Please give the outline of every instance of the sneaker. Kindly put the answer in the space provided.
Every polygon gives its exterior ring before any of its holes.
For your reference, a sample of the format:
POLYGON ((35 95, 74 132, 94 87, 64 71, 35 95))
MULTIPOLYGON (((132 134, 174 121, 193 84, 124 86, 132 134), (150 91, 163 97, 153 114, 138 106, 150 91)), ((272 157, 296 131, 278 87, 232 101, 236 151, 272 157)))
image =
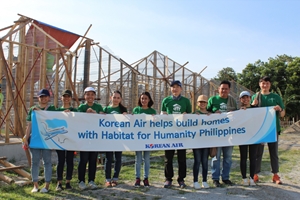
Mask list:
POLYGON ((112 187, 110 180, 109 182, 108 180, 105 184, 106 187, 112 187))
POLYGON ((258 174, 254 174, 254 175, 253 179, 255 183, 259 182, 259 179, 258 174))
POLYGON ((48 193, 50 191, 48 189, 44 188, 43 188, 39 191, 42 193, 48 193))
POLYGON ((143 181, 144 185, 144 187, 149 187, 150 185, 148 179, 144 179, 143 181))
POLYGON ((56 191, 60 191, 64 190, 61 183, 59 183, 58 185, 57 183, 56 191))
POLYGON ((90 181, 88 184, 88 187, 93 190, 93 189, 97 189, 98 187, 95 183, 94 181, 90 181))
POLYGON ((250 177, 249 182, 251 187, 252 186, 256 186, 256 184, 254 180, 250 177))
POLYGON ((31 193, 35 193, 39 191, 39 189, 35 187, 31 190, 31 193))
POLYGON ((116 187, 118 185, 117 181, 112 181, 111 184, 112 187, 116 187))
POLYGON ((164 188, 171 188, 172 184, 172 181, 167 181, 169 180, 165 181, 164 186, 164 188))
POLYGON ((200 189, 200 184, 198 182, 194 182, 194 184, 193 184, 195 189, 197 190, 200 189))
POLYGON ((71 190, 72 188, 72 187, 69 182, 67 183, 66 184, 66 188, 64 189, 71 190))
POLYGON ((247 178, 243 179, 243 186, 249 186, 249 183, 247 178))
POLYGON ((202 182, 202 188, 205 188, 206 189, 210 187, 207 182, 202 182))
POLYGON ((222 180, 223 183, 227 185, 232 186, 234 184, 229 180, 222 180))
POLYGON ((272 178, 273 183, 279 184, 283 184, 282 183, 279 176, 277 175, 279 174, 274 174, 273 179, 272 178))
POLYGON ((220 187, 221 185, 219 181, 220 180, 213 180, 213 183, 215 187, 220 187))
POLYGON ((186 183, 185 185, 184 181, 179 181, 181 182, 178 182, 180 188, 185 188, 186 187, 186 183))
POLYGON ((85 190, 87 186, 86 185, 83 181, 81 181, 78 186, 79 186, 80 191, 81 190, 85 190))
POLYGON ((140 178, 136 178, 136 182, 135 182, 134 186, 138 188, 139 186, 140 188, 140 178))

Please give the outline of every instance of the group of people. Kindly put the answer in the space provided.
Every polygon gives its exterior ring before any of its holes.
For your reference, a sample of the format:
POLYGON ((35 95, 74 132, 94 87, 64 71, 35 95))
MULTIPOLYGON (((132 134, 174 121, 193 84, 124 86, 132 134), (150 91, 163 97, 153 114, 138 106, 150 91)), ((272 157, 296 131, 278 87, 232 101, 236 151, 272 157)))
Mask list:
MULTIPOLYGON (((64 90, 61 96, 62 106, 58 108, 48 104, 50 100, 50 94, 47 89, 43 89, 38 92, 38 104, 30 108, 27 119, 29 121, 23 141, 25 147, 29 146, 31 131, 31 114, 33 110, 61 111, 68 112, 82 112, 98 114, 127 114, 127 109, 122 103, 122 94, 119 90, 114 91, 111 97, 111 104, 104 108, 99 104, 94 102, 97 93, 93 87, 87 87, 84 91, 85 103, 81 104, 77 109, 71 106, 72 94, 70 90, 64 90)), ((277 134, 280 135, 280 124, 279 117, 283 117, 285 113, 282 99, 276 94, 270 92, 271 82, 269 77, 264 77, 260 79, 259 84, 261 91, 251 96, 248 91, 243 91, 239 96, 241 109, 248 109, 254 107, 260 107, 273 106, 276 111, 276 116, 277 134)), ((231 85, 229 81, 222 81, 219 86, 219 94, 209 98, 205 95, 200 95, 197 100, 198 109, 194 114, 208 114, 236 111, 238 107, 235 99, 229 95, 231 85)), ((254 144, 250 145, 240 145, 240 166, 243 183, 243 185, 254 185, 259 180, 258 175, 260 168, 264 144, 254 144), (250 169, 250 176, 248 180, 246 173, 248 150, 249 151, 250 169)), ((230 172, 232 161, 232 156, 233 146, 217 147, 217 154, 212 160, 212 166, 211 168, 213 183, 216 187, 220 187, 220 176, 223 184, 232 185, 230 178, 230 172), (223 156, 222 171, 221 168, 221 153, 223 156)), ((78 169, 78 187, 82 190, 88 188, 93 189, 97 188, 95 181, 98 153, 97 151, 81 151, 78 169), (88 164, 88 180, 86 185, 85 177, 87 164, 88 164)), ((185 114, 192 113, 192 107, 189 99, 181 95, 182 89, 182 85, 180 81, 176 80, 171 83, 171 95, 163 99, 161 107, 161 114, 185 114)), ((40 158, 42 158, 44 164, 45 186, 39 191, 44 193, 48 192, 52 174, 51 150, 43 149, 30 149, 31 155, 31 173, 34 186, 32 192, 39 192, 38 178, 40 158)), ((74 163, 73 164, 74 151, 67 151, 57 150, 58 163, 56 172, 57 178, 57 186, 55 190, 72 189, 70 182, 72 178, 74 163), (64 188, 62 184, 64 167, 65 161, 67 165, 66 170, 66 184, 64 188)), ((207 181, 208 169, 209 148, 193 149, 194 160, 193 173, 194 189, 209 188, 207 181), (198 180, 200 165, 202 165, 202 184, 200 185, 198 180)), ((105 187, 114 187, 118 185, 118 181, 122 160, 122 152, 106 152, 105 167, 105 187), (114 161, 114 172, 112 177, 111 171, 113 159, 114 161)), ((135 172, 136 180, 134 186, 139 188, 142 182, 145 187, 149 187, 150 151, 137 151, 135 158, 135 172), (144 173, 141 178, 141 167, 144 160, 144 173)), ((156 111, 152 107, 153 101, 149 92, 143 92, 139 97, 138 106, 133 109, 132 114, 142 114, 157 115, 156 111)), ((277 142, 268 143, 273 177, 273 182, 280 185, 282 183, 278 174, 279 170, 278 157, 278 139, 277 142)), ((165 150, 165 179, 164 188, 171 188, 174 176, 173 161, 175 150, 165 150)), ((186 187, 185 180, 187 167, 186 164, 186 149, 177 149, 178 171, 177 184, 182 188, 186 187)))

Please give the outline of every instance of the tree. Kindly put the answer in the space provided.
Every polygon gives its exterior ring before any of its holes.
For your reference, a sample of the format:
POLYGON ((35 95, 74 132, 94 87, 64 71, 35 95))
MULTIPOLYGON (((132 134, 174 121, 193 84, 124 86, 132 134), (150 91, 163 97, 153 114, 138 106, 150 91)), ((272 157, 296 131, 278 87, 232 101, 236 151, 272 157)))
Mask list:
POLYGON ((224 68, 218 72, 217 76, 214 78, 217 80, 223 81, 221 80, 237 81, 237 77, 236 73, 234 69, 230 67, 225 67, 227 68, 224 68))

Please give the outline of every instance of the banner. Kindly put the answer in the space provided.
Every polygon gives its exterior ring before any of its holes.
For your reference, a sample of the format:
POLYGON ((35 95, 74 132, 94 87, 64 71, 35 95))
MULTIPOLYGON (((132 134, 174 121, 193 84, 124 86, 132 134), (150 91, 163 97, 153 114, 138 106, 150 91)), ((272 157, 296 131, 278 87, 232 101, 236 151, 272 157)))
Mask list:
POLYGON ((191 114, 151 115, 142 114, 134 115, 129 114, 125 115, 119 114, 97 114, 73 112, 34 111, 32 115, 32 135, 30 144, 30 148, 68 150, 85 151, 138 151, 199 148, 225 146, 230 146, 270 142, 274 142, 277 140, 276 125, 276 114, 273 107, 263 107, 218 114, 203 115, 191 114))

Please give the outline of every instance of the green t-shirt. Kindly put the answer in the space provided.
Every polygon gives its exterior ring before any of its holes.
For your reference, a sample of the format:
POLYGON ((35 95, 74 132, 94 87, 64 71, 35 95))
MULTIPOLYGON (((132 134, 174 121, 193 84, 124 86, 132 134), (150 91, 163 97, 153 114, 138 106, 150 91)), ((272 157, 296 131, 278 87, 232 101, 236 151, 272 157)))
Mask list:
MULTIPOLYGON (((122 114, 122 113, 119 106, 117 107, 108 106, 104 108, 104 113, 111 114, 122 114)), ((127 111, 128 110, 124 111, 127 112, 127 111)))
POLYGON ((142 107, 138 106, 134 108, 132 112, 132 114, 143 114, 141 113, 148 114, 154 114, 154 115, 156 114, 156 110, 152 108, 143 109, 142 107))
MULTIPOLYGON (((30 109, 26 118, 27 121, 31 121, 31 116, 33 109, 33 108, 37 107, 41 109, 41 110, 45 110, 45 108, 40 108, 39 105, 34 105, 36 106, 32 106, 30 109)), ((54 105, 49 105, 46 110, 49 111, 56 111, 56 109, 54 105)))
MULTIPOLYGON (((259 100, 261 103, 260 107, 266 107, 279 105, 283 110, 285 108, 281 97, 278 95, 274 93, 270 93, 266 95, 262 94, 261 95, 261 99, 259 100)), ((278 133, 281 129, 280 124, 280 112, 276 112, 276 125, 277 131, 278 133)), ((257 95, 257 93, 252 96, 251 102, 251 104, 256 97, 257 95)))
POLYGON ((1 92, 0 95, 0 110, 2 109, 2 105, 4 98, 4 96, 1 92))
POLYGON ((193 114, 208 114, 208 112, 206 113, 201 112, 200 110, 196 110, 193 114))
POLYGON ((167 114, 181 114, 185 112, 187 113, 191 113, 192 112, 190 100, 185 97, 181 96, 179 100, 175 100, 174 101, 173 96, 169 96, 165 98, 164 98, 162 102, 161 110, 164 112, 167 112, 167 114))
POLYGON ((63 111, 68 109, 72 112, 77 112, 77 109, 72 107, 67 108, 61 107, 60 107, 56 109, 58 110, 56 111, 63 111))
POLYGON ((95 103, 91 106, 90 106, 86 103, 84 104, 80 104, 77 110, 79 112, 86 112, 88 108, 90 108, 96 111, 97 113, 102 112, 103 112, 103 107, 99 104, 95 103))
POLYGON ((208 101, 207 110, 213 112, 211 113, 215 113, 218 109, 221 112, 227 112, 227 106, 228 98, 222 98, 218 95, 210 97, 208 101))

